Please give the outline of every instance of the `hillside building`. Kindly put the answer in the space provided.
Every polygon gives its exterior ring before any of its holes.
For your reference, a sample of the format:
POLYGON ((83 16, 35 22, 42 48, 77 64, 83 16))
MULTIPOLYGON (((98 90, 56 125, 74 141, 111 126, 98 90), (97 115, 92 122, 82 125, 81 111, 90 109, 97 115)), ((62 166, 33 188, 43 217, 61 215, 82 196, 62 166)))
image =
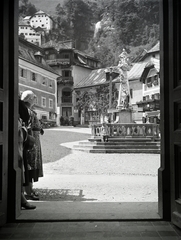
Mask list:
POLYGON ((40 10, 40 11, 37 12, 29 18, 29 22, 30 26, 34 28, 38 28, 39 27, 43 29, 47 32, 49 32, 49 31, 57 26, 55 22, 53 20, 51 16, 44 12, 40 10))
POLYGON ((37 45, 40 46, 41 46, 41 32, 38 31, 29 24, 27 19, 23 19, 19 21, 19 37, 20 35, 22 39, 23 38, 27 41, 37 45))
POLYGON ((56 123, 57 115, 57 78, 61 77, 57 72, 48 65, 44 59, 43 55, 44 53, 43 49, 23 39, 19 38, 19 94, 26 90, 31 90, 35 93, 36 97, 35 111, 36 111, 39 119, 46 121, 50 121, 56 123))
POLYGON ((44 42, 44 36, 48 33, 53 29, 57 28, 58 25, 57 24, 49 15, 42 11, 39 11, 34 14, 35 15, 30 16, 26 16, 25 18, 19 20, 19 36, 23 37, 26 40, 30 42, 39 46, 41 46, 44 42))

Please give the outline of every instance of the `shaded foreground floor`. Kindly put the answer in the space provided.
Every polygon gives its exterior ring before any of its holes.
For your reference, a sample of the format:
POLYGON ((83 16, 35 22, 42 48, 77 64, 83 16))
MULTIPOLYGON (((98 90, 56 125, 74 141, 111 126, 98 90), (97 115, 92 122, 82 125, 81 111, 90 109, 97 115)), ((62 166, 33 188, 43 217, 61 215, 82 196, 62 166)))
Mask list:
POLYGON ((181 239, 181 231, 170 223, 161 221, 146 221, 140 222, 136 221, 126 222, 118 222, 120 221, 108 222, 95 221, 93 222, 89 221, 85 222, 49 222, 15 223, 10 223, 5 225, 4 227, 0 228, 0 240, 11 239, 18 240, 22 239, 47 240, 53 239, 54 240, 91 240, 96 239, 103 240, 101 239, 114 240, 152 240, 160 239, 169 240, 181 239))
POLYGON ((20 220, 49 221, 60 220, 64 221, 73 220, 82 220, 86 221, 93 220, 93 221, 100 220, 134 220, 139 219, 143 220, 154 219, 159 219, 158 210, 158 202, 124 202, 126 203, 120 202, 97 202, 70 202, 50 201, 52 202, 46 201, 48 202, 40 202, 32 203, 37 206, 36 210, 22 210, 21 214, 17 219, 20 220))

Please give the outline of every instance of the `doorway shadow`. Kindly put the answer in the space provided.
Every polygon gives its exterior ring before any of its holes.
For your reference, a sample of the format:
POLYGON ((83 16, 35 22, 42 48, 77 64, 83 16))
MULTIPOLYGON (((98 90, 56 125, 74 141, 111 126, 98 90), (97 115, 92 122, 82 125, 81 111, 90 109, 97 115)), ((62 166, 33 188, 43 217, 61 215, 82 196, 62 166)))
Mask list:
POLYGON ((20 215, 17 219, 17 221, 61 221, 89 221, 94 220, 98 221, 98 220, 102 221, 109 220, 149 220, 158 220, 161 218, 158 214, 158 202, 94 202, 60 201, 40 201, 35 203, 37 207, 36 210, 22 210, 20 215))
POLYGON ((38 192, 40 200, 41 201, 72 201, 77 201, 81 202, 86 201, 95 201, 98 199, 90 198, 92 199, 85 198, 85 195, 83 195, 83 190, 79 189, 44 189, 36 188, 35 191, 38 192))

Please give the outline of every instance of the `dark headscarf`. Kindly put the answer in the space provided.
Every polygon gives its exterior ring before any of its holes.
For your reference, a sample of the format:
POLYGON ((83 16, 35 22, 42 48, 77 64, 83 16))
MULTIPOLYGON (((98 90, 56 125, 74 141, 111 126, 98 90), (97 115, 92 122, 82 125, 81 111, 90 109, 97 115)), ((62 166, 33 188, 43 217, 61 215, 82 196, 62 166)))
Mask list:
POLYGON ((28 123, 30 116, 28 110, 28 109, 23 101, 19 99, 19 113, 20 117, 25 124, 28 125, 28 123))

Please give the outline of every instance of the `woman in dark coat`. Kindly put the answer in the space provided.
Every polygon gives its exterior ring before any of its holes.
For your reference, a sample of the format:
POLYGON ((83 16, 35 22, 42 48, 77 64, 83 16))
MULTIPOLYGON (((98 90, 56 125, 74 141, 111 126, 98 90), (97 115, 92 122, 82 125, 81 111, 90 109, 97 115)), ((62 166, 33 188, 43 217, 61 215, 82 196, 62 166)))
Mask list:
POLYGON ((27 164, 24 158, 24 152, 25 144, 29 143, 29 148, 33 146, 34 144, 33 140, 32 142, 28 141, 28 135, 26 127, 28 123, 30 117, 28 111, 28 110, 23 102, 24 101, 19 100, 19 108, 18 127, 18 157, 19 165, 21 169, 22 173, 22 177, 21 179, 22 183, 21 196, 21 207, 27 209, 34 209, 37 207, 35 206, 30 204, 25 197, 24 192, 23 186, 27 185, 29 184, 28 177, 28 172, 26 171, 27 167, 27 164))
POLYGON ((37 114, 33 109, 34 104, 36 95, 32 92, 32 91, 28 90, 22 93, 21 98, 25 104, 28 109, 30 117, 30 119, 28 127, 28 131, 35 139, 35 144, 31 151, 27 151, 26 157, 28 165, 29 185, 29 187, 26 187, 25 190, 27 194, 27 199, 35 200, 39 200, 38 196, 36 194, 33 189, 33 182, 37 182, 39 178, 39 177, 43 177, 43 172, 42 155, 40 139, 40 134, 43 134, 43 130, 40 123, 39 119, 37 118, 37 114))

